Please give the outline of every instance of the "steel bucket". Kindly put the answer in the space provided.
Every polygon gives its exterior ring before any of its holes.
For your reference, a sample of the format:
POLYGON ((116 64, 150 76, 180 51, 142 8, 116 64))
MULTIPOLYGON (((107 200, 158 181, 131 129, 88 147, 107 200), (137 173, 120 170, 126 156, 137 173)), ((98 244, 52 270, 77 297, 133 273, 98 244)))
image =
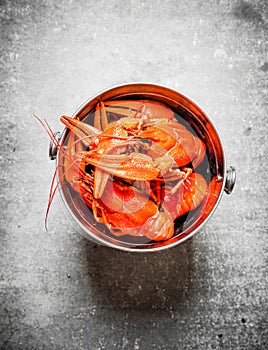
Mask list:
MULTIPOLYGON (((95 95, 88 100, 72 116, 80 120, 86 120, 90 116, 96 105, 99 101, 103 101, 119 99, 144 99, 155 100, 167 105, 178 114, 181 115, 184 120, 195 132, 198 136, 205 143, 207 150, 206 157, 208 164, 208 170, 211 175, 211 180, 209 184, 209 192, 201 212, 190 220, 187 225, 182 225, 180 221, 175 222, 175 235, 169 239, 162 241, 145 241, 141 239, 133 238, 127 239, 110 234, 109 229, 103 224, 98 223, 93 215, 81 198, 74 198, 70 192, 69 188, 64 186, 60 180, 60 192, 64 210, 74 226, 82 235, 88 239, 106 246, 130 252, 151 252, 169 248, 182 243, 196 234, 211 217, 220 201, 224 191, 229 194, 232 192, 235 182, 235 168, 231 166, 226 167, 226 159, 222 143, 219 135, 215 127, 212 122, 204 112, 192 101, 187 97, 178 92, 167 87, 145 83, 131 83, 113 87, 95 95)), ((51 142, 49 150, 49 155, 51 159, 56 159, 58 166, 60 161, 59 154, 56 147, 51 142)), ((68 136, 69 130, 65 128, 62 132, 55 133, 55 137, 60 141, 61 146, 63 146, 68 136)))

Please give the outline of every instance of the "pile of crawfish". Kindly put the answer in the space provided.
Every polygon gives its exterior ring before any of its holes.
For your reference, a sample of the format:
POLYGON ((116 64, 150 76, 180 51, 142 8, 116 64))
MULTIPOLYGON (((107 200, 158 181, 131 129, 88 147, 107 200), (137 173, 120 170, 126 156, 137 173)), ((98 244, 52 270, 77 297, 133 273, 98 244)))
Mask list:
POLYGON ((203 161, 206 151, 205 143, 178 122, 172 110, 164 104, 155 101, 143 100, 117 100, 113 101, 99 102, 96 106, 92 123, 84 122, 75 117, 62 116, 61 120, 69 130, 65 142, 60 149, 64 179, 60 180, 69 184, 75 192, 79 194, 86 204, 91 210, 97 222, 104 223, 113 235, 120 236, 126 235, 137 236, 142 236, 155 241, 167 240, 174 235, 174 220, 199 206, 207 194, 208 188, 207 182, 201 174, 195 172, 196 167, 203 161))

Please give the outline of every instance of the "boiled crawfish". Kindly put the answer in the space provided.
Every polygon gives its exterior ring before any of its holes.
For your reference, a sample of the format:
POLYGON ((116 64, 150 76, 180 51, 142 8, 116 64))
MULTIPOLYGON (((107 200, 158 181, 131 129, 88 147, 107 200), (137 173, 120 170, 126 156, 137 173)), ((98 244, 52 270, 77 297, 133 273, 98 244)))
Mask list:
POLYGON ((115 101, 101 101, 96 106, 92 125, 75 118, 62 116, 61 120, 69 130, 66 140, 63 147, 57 146, 60 152, 62 171, 63 176, 60 180, 70 185, 82 198, 85 203, 92 211, 97 221, 105 224, 113 235, 118 236, 128 235, 146 237, 150 240, 157 241, 170 239, 174 234, 174 220, 199 206, 207 195, 208 186, 206 181, 201 174, 195 172, 196 167, 203 161, 206 152, 206 148, 202 140, 194 135, 185 127, 177 121, 172 110, 163 103, 149 100, 117 100, 115 101))

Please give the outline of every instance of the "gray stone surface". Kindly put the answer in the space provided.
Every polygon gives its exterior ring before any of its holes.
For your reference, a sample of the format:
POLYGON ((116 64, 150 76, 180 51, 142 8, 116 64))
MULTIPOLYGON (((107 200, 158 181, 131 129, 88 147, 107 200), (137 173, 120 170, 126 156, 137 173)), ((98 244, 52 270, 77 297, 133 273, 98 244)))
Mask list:
POLYGON ((0 349, 27 349, 131 349, 135 350, 152 349, 267 349, 267 147, 267 38, 268 18, 266 1, 197 1, 191 0, 175 1, 74 1, 70 0, 50 1, 14 1, 2 0, 1 5, 1 63, 0 194, 1 264, 0 287, 0 349), (54 130, 62 130, 58 117, 63 114, 71 114, 91 95, 110 86, 131 81, 146 81, 167 85, 189 96, 204 109, 217 126, 224 142, 229 165, 236 165, 238 175, 236 188, 231 196, 224 195, 216 213, 199 234, 182 245, 162 252, 144 255, 125 253, 96 245, 77 235, 63 215, 57 201, 53 205, 49 218, 50 235, 44 231, 44 216, 54 164, 47 157, 48 138, 33 117, 33 113, 47 119, 54 130))

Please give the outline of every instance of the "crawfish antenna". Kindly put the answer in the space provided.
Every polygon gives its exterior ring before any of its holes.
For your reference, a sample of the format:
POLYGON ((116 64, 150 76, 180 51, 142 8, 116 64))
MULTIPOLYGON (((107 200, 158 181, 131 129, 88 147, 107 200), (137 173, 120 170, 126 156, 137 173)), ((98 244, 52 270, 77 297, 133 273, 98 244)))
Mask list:
POLYGON ((60 145, 53 132, 47 121, 46 122, 45 118, 43 122, 38 116, 34 114, 34 116, 43 127, 47 133, 49 137, 53 143, 55 147, 60 148, 60 145))

